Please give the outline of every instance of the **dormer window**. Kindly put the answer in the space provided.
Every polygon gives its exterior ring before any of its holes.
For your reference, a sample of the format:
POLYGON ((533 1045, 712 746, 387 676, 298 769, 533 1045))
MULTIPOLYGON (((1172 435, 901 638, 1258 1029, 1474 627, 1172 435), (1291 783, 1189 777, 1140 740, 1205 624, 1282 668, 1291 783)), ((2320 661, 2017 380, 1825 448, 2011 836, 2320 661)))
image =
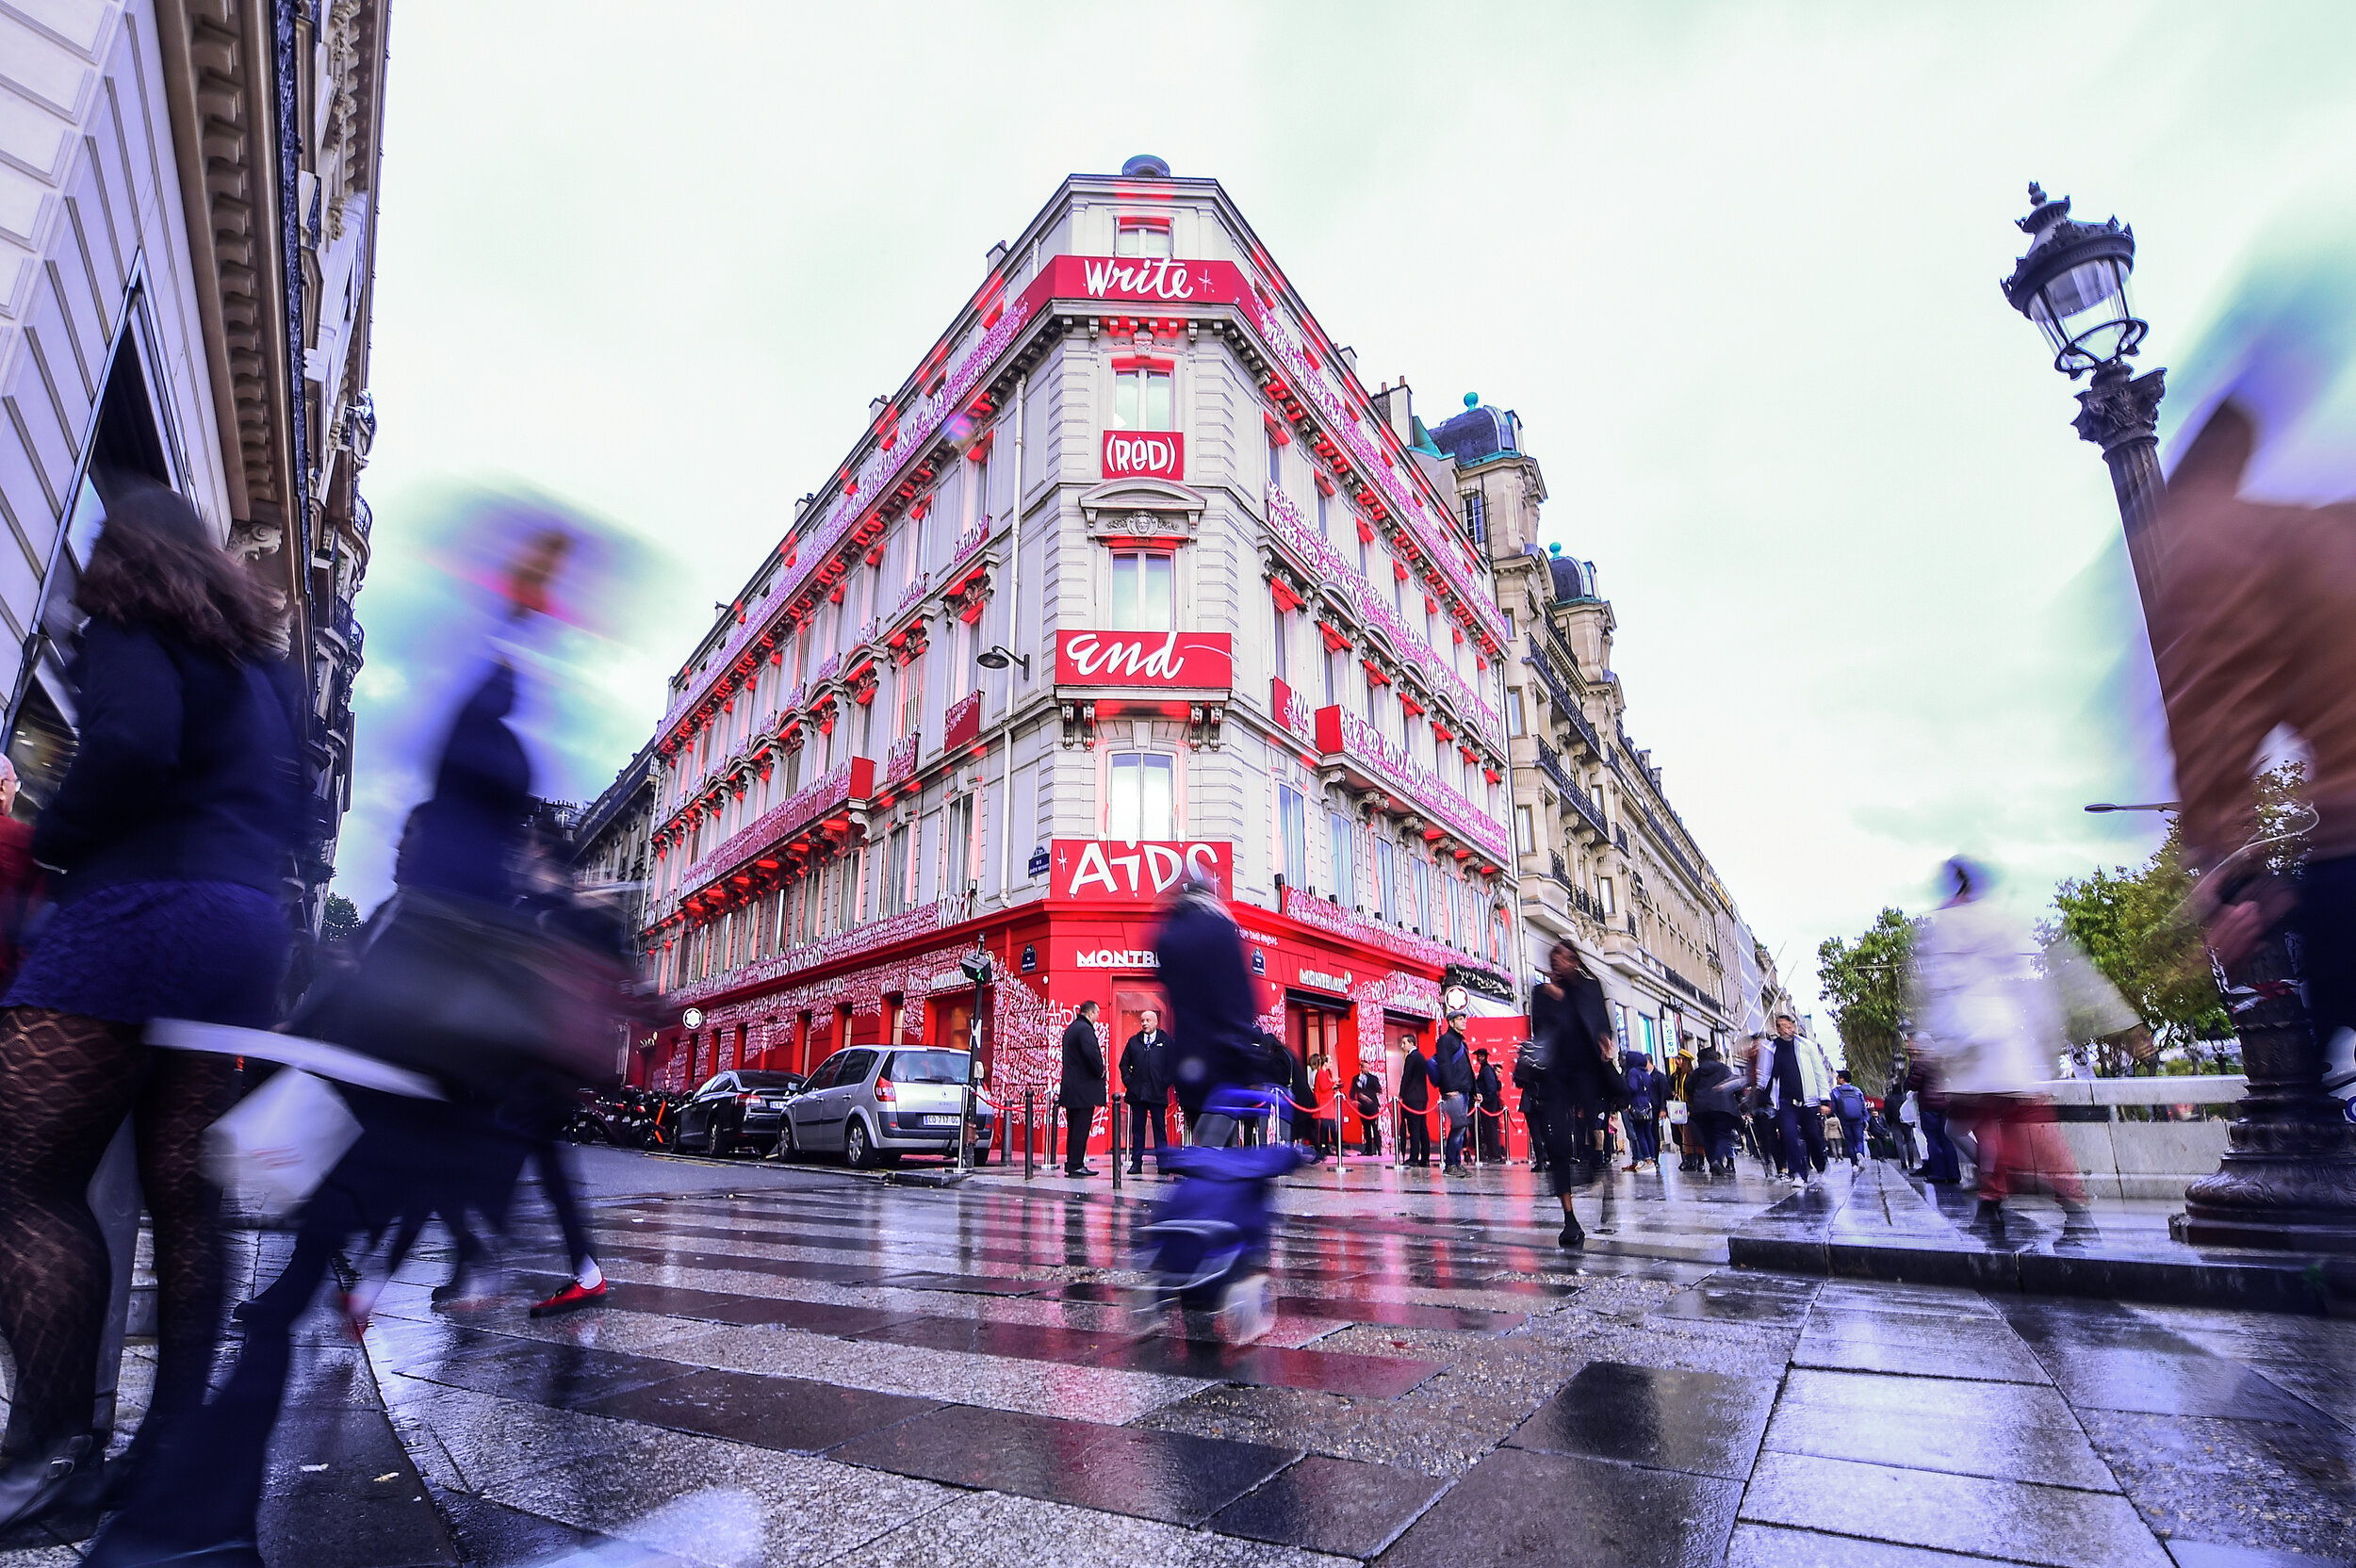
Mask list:
POLYGON ((1124 216, 1118 220, 1116 255, 1153 258, 1167 258, 1172 255, 1170 220, 1166 217, 1124 216))

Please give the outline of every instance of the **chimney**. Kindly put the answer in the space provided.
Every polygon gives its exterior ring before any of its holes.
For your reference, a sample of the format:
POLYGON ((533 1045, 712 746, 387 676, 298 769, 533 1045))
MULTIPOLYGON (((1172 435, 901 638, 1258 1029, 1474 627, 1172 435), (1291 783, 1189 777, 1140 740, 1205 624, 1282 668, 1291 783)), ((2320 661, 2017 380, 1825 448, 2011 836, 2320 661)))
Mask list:
POLYGON ((1006 242, 1002 240, 992 244, 986 253, 986 264, 994 272, 1001 268, 1009 253, 1009 248, 1006 242))
POLYGON ((1385 383, 1382 390, 1369 400, 1403 445, 1413 445, 1412 392, 1403 377, 1396 384, 1385 383))
POLYGON ((1348 346, 1340 346, 1334 351, 1335 356, 1354 379, 1356 375, 1357 355, 1354 348, 1348 346))

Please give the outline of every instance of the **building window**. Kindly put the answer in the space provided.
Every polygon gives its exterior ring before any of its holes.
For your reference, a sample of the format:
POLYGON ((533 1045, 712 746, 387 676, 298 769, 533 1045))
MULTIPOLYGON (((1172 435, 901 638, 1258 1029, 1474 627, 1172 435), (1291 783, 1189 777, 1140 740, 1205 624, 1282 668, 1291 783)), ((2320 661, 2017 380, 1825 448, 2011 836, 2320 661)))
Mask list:
POLYGON ((1601 913, 1607 920, 1615 916, 1616 910, 1612 881, 1609 876, 1598 876, 1596 884, 1597 904, 1601 913))
POLYGON ((1166 553, 1121 552, 1112 556, 1113 591, 1112 596, 1113 630, 1168 631, 1174 628, 1173 585, 1173 559, 1166 553))
POLYGON ((1332 707, 1339 704, 1346 683, 1341 664, 1341 651, 1329 647, 1324 654, 1323 670, 1324 706, 1332 707))
POLYGON ((1522 690, 1516 687, 1508 689, 1506 695, 1506 714, 1509 736, 1519 736, 1525 733, 1525 724, 1522 690))
POLYGON ((1273 633, 1271 648, 1271 671, 1276 678, 1289 682, 1291 674, 1289 660, 1290 618, 1288 612, 1281 605, 1273 605, 1273 633))
POLYGON ((1172 255, 1170 220, 1164 218, 1123 218, 1119 220, 1116 240, 1116 255, 1166 259, 1172 255))
POLYGON ((906 886, 909 832, 904 825, 893 829, 888 837, 882 871, 883 885, 880 890, 879 913, 886 916, 901 913, 906 886))
POLYGON ((1344 813, 1329 811, 1329 832, 1332 884, 1329 891, 1347 907, 1355 904, 1354 869, 1350 824, 1344 813))
POLYGON ((1374 841, 1374 858, 1376 873, 1376 913, 1383 920, 1398 923, 1396 846, 1386 839, 1377 837, 1374 841))
POLYGON ((1278 785, 1277 790, 1279 820, 1285 880, 1288 887, 1303 888, 1306 881, 1307 851, 1305 836, 1305 805, 1302 794, 1287 786, 1278 785))
POLYGON ((1121 430, 1173 430, 1172 371, 1143 367, 1116 372, 1114 425, 1121 430))
POLYGON ((1283 444, 1271 430, 1267 436, 1267 482, 1269 490, 1281 490, 1283 483, 1283 444))
POLYGON ((1415 928, 1419 934, 1430 935, 1433 932, 1431 890, 1430 864, 1420 858, 1411 859, 1415 905, 1415 928))
POLYGON ((1464 496, 1465 526, 1469 537, 1478 545, 1486 545, 1485 499, 1480 492, 1468 492, 1464 496))
POLYGON ((1141 840, 1167 841, 1174 839, 1174 757, 1153 753, 1121 753, 1110 758, 1110 784, 1106 816, 1106 838, 1129 843, 1141 840))
POLYGON ((964 897, 972 875, 974 797, 968 794, 951 803, 948 808, 948 828, 944 870, 944 889, 951 897, 964 897))
POLYGON ((1516 805, 1515 811, 1516 846, 1518 852, 1524 854, 1534 854, 1536 846, 1532 808, 1526 805, 1516 805))
POLYGON ((1331 498, 1321 484, 1317 490, 1316 519, 1320 535, 1330 538, 1330 509, 1331 498))

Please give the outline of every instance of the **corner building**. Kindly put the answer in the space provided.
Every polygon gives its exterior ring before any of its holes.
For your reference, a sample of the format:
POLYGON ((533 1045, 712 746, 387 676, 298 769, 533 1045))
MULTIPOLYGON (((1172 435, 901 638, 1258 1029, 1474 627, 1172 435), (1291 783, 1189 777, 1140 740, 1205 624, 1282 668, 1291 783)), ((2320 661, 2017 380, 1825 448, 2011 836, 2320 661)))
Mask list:
POLYGON ((957 962, 979 944, 998 966, 981 1004, 988 1084, 1010 1097, 1055 1086, 1061 1029, 1093 997, 1113 1053, 1160 996, 1150 943, 1156 907, 1189 863, 1219 876, 1243 928, 1267 1025, 1352 1073, 1363 1057, 1435 1028, 1444 984, 1500 988, 1517 942, 1499 663, 1509 645, 1486 558, 1467 538, 1436 453, 1411 453, 1218 184, 1136 159, 1121 177, 1072 177, 1011 245, 991 248, 987 279, 826 482, 679 671, 654 747, 655 807, 645 949, 673 1021, 633 1047, 632 1079, 679 1088, 737 1065, 806 1070, 843 1045, 964 1042, 975 997, 957 962))

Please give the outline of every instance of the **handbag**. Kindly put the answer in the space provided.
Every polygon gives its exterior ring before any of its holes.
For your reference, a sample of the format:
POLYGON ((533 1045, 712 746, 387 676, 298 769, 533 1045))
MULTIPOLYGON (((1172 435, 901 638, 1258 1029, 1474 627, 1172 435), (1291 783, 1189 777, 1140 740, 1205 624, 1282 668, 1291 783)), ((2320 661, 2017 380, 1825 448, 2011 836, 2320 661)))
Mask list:
POLYGON ((205 1173, 223 1190, 240 1193, 266 1217, 275 1218, 292 1211, 307 1200, 360 1136, 361 1127, 340 1096, 324 1081, 298 1069, 281 1070, 204 1132, 200 1149, 205 1173))
POLYGON ((1689 1120, 1689 1106, 1681 1101, 1672 1101, 1667 1107, 1667 1121, 1674 1126, 1684 1126, 1689 1120))

